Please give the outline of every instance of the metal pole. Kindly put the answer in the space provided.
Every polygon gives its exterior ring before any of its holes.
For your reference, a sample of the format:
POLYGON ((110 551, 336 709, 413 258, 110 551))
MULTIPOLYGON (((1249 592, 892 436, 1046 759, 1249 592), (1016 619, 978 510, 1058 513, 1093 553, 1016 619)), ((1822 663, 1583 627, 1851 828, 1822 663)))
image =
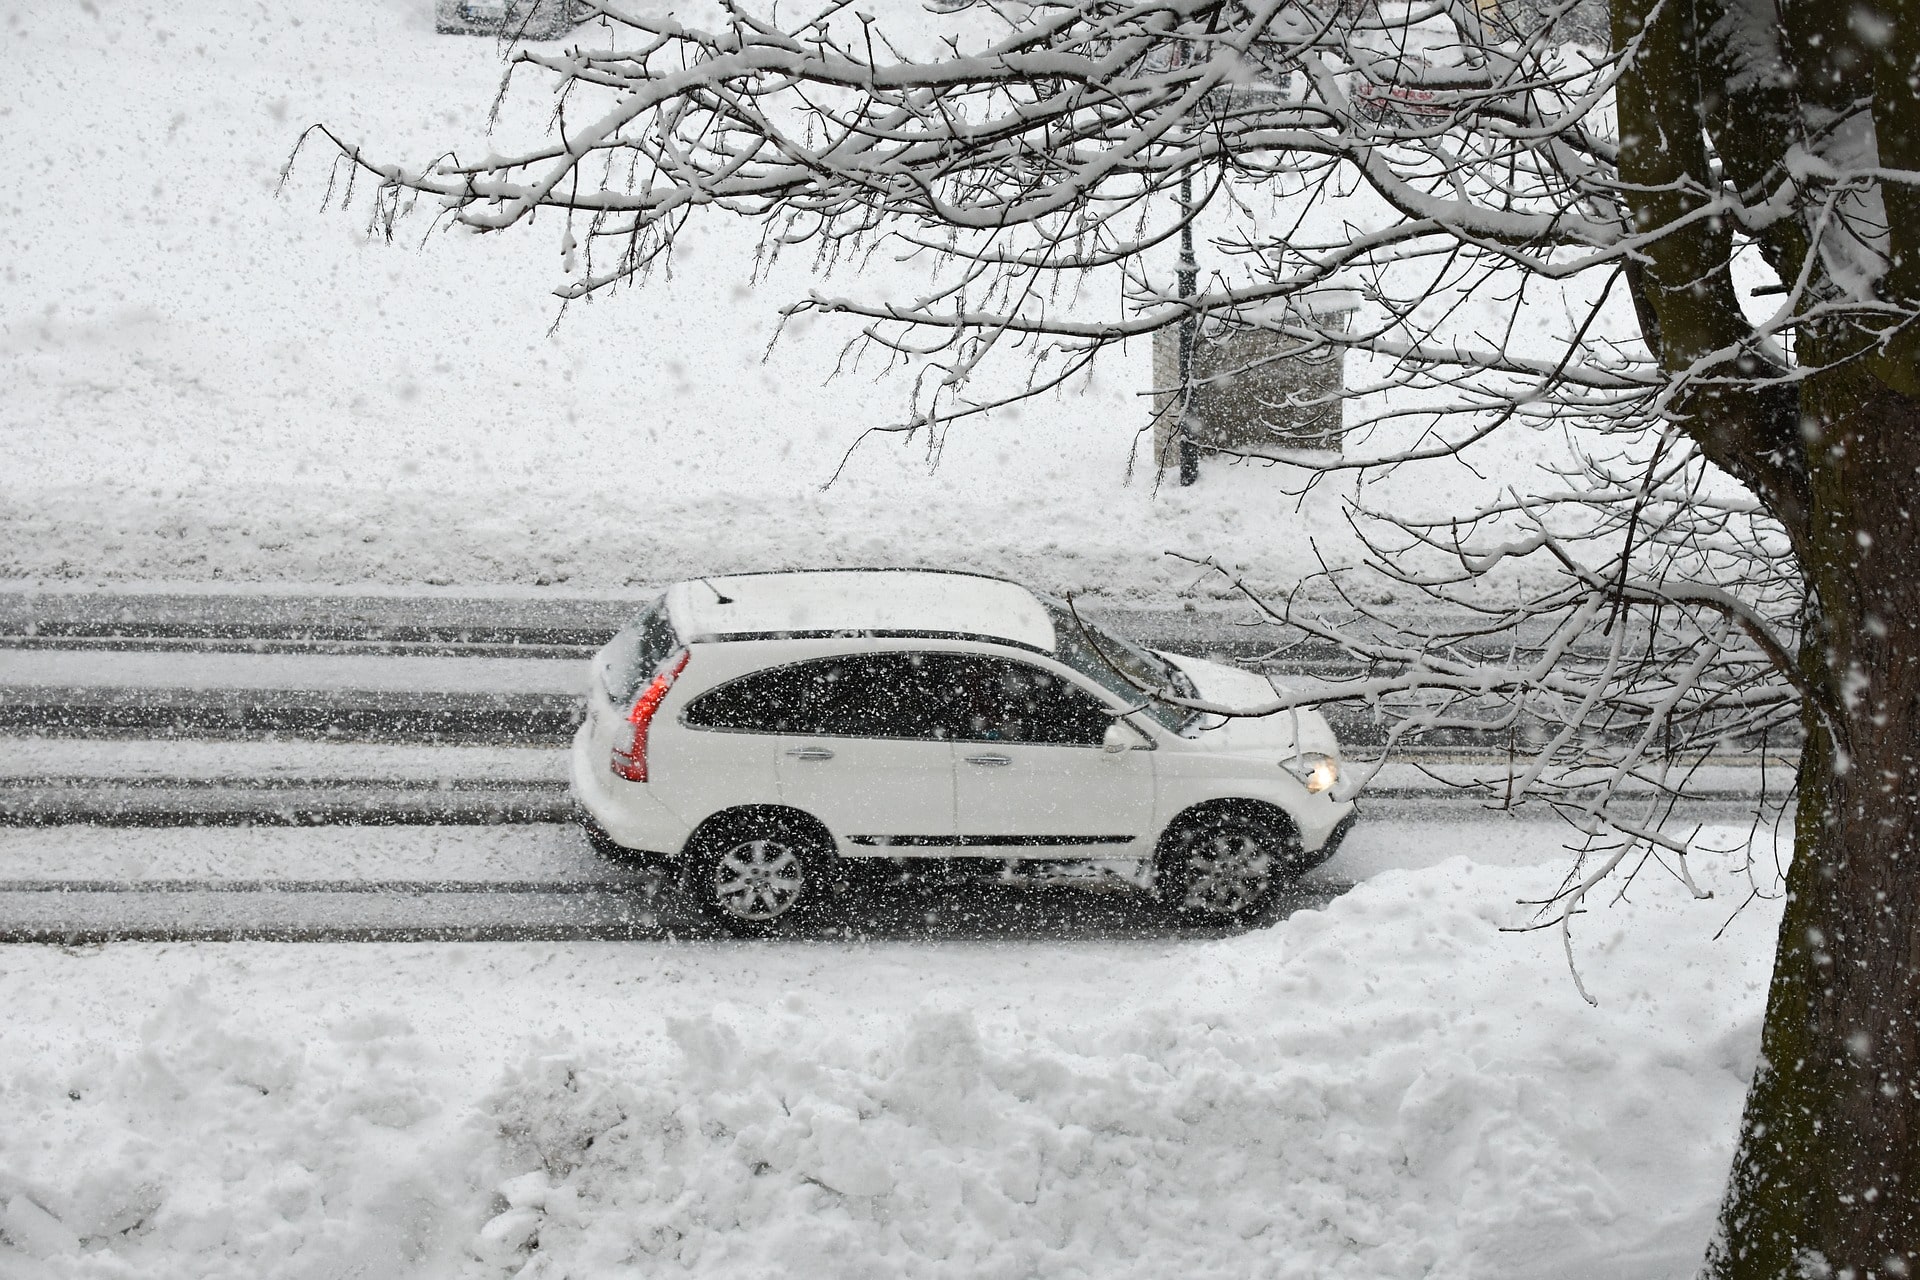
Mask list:
POLYGON ((1191 222, 1191 175, 1183 173, 1180 194, 1183 222, 1180 240, 1180 255, 1176 277, 1178 295, 1190 305, 1180 324, 1179 338, 1180 409, 1178 425, 1179 483, 1183 486, 1192 486, 1198 480, 1200 450, 1190 425, 1194 357, 1197 334, 1198 318, 1190 303, 1197 291, 1197 271, 1191 222))

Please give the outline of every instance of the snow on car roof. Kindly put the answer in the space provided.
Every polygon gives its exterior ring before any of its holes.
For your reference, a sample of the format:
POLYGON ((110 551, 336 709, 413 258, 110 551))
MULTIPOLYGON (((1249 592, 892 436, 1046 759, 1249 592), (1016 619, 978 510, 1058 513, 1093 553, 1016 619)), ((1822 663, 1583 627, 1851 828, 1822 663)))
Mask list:
POLYGON ((1015 583, 970 574, 913 570, 823 570, 717 576, 678 583, 667 591, 667 603, 676 631, 689 638, 802 632, 915 632, 958 633, 1002 639, 1050 652, 1055 648, 1053 622, 1032 592, 1015 583))

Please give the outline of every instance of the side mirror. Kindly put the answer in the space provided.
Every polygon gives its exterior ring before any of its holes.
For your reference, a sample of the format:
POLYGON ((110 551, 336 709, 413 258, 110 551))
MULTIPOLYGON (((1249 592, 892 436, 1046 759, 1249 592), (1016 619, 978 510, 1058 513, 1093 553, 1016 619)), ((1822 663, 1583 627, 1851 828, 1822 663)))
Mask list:
POLYGON ((1103 737, 1102 746, 1104 751, 1110 753, 1118 753, 1151 745, 1143 738, 1138 730, 1123 721, 1116 720, 1108 726, 1103 737))

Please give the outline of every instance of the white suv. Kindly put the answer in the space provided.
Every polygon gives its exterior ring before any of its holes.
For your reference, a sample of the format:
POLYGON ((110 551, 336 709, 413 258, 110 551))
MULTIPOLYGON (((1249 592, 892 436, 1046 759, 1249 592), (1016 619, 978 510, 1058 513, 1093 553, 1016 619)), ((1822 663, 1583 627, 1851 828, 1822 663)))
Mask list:
POLYGON ((1323 718, 1309 709, 1264 719, 1223 719, 1143 697, 1143 686, 1221 705, 1253 706, 1274 696, 1263 676, 1208 661, 1150 651, 1075 620, 1064 605, 1006 581, 968 574, 924 571, 832 570, 702 578, 674 585, 598 653, 571 764, 573 793, 589 835, 602 851, 651 853, 679 866, 705 909, 734 932, 763 935, 806 913, 857 859, 977 859, 984 869, 1016 861, 1081 862, 1119 873, 1188 913, 1231 920, 1256 914, 1287 879, 1331 856, 1356 810, 1333 795, 1340 748, 1323 718))

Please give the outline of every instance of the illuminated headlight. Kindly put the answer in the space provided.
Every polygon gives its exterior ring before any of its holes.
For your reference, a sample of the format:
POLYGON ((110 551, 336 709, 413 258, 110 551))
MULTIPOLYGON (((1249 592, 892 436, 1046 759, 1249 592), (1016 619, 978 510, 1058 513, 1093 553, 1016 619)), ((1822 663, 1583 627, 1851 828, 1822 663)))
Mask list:
POLYGON ((1339 779, 1339 761, 1334 757, 1319 753, 1308 752, 1281 762, 1281 766, 1300 779, 1310 793, 1316 794, 1329 790, 1339 779))

